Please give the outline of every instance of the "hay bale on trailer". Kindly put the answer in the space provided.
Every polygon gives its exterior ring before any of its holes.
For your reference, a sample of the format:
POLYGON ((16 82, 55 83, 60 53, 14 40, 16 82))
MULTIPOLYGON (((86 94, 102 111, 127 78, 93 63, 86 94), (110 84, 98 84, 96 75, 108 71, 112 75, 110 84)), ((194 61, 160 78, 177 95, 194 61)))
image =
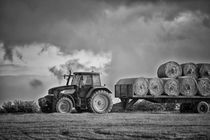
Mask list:
POLYGON ((164 81, 164 93, 170 96, 178 96, 180 92, 180 87, 179 80, 178 80, 174 78, 167 78, 163 79, 164 81))
POLYGON ((133 84, 134 94, 136 94, 138 96, 143 96, 147 94, 148 92, 148 88, 149 84, 148 79, 141 77, 139 79, 138 77, 135 81, 134 86, 133 84))
POLYGON ((210 79, 208 78, 200 78, 199 80, 198 78, 197 86, 198 84, 199 95, 206 97, 206 96, 210 96, 210 79))
POLYGON ((116 83, 115 88, 115 97, 127 98, 128 97, 137 97, 146 95, 148 92, 148 79, 144 78, 124 78, 126 79, 121 79, 116 83))
POLYGON ((197 91, 196 81, 195 79, 189 76, 183 76, 185 77, 181 77, 179 78, 180 86, 180 93, 184 96, 189 96, 187 97, 194 96, 195 96, 198 90, 197 91))
POLYGON ((196 64, 192 63, 183 63, 185 64, 181 64, 183 75, 184 76, 192 76, 194 78, 198 78, 198 69, 196 64))
POLYGON ((199 71, 199 76, 202 77, 210 77, 210 64, 204 63, 199 63, 201 64, 197 64, 199 71))
POLYGON ((161 78, 174 78, 178 77, 182 75, 182 70, 181 66, 177 63, 173 61, 169 61, 169 62, 163 64, 159 66, 157 73, 158 77, 161 78))
POLYGON ((163 80, 159 78, 153 78, 149 80, 149 93, 154 96, 160 96, 163 92, 164 91, 163 86, 163 80))

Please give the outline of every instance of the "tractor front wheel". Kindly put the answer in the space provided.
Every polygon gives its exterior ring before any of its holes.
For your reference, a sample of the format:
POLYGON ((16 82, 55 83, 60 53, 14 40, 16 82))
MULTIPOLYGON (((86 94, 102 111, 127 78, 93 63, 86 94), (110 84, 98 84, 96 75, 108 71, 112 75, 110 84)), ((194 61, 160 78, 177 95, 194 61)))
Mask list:
POLYGON ((88 103, 88 107, 91 112, 103 114, 101 113, 107 113, 111 111, 113 104, 110 94, 107 91, 103 90, 98 90, 96 91, 95 91, 89 99, 88 103))
POLYGON ((71 100, 70 99, 66 97, 63 97, 59 99, 56 104, 56 111, 60 113, 70 113, 71 112, 73 108, 73 104, 71 100))

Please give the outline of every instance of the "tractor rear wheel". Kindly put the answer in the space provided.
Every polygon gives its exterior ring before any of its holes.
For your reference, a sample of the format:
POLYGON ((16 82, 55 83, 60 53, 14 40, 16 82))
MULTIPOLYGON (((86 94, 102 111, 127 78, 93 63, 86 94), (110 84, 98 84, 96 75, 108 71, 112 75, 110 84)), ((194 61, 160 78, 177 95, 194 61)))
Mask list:
POLYGON ((113 104, 110 94, 107 91, 103 90, 98 90, 96 91, 95 91, 89 99, 88 103, 88 107, 91 112, 103 114, 101 113, 107 113, 111 111, 113 104))
POLYGON ((73 104, 71 100, 69 98, 65 97, 62 97, 57 101, 56 106, 56 111, 60 113, 70 113, 71 112, 73 108, 73 104))

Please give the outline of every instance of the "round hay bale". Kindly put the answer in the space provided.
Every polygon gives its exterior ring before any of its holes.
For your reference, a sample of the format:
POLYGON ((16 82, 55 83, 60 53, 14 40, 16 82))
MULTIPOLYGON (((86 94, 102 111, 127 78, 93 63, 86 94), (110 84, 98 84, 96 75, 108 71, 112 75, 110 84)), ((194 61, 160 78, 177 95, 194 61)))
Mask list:
POLYGON ((203 96, 207 97, 205 96, 210 96, 210 79, 206 78, 202 78, 198 79, 198 83, 197 81, 198 85, 199 95, 203 96))
POLYGON ((198 78, 198 72, 197 65, 193 63, 183 63, 185 64, 181 64, 183 75, 184 76, 192 76, 194 78, 198 78))
POLYGON ((157 73, 158 77, 161 78, 174 78, 178 77, 182 75, 182 70, 181 66, 177 63, 173 61, 168 61, 170 62, 165 63, 160 66, 159 67, 157 73))
POLYGON ((167 79, 163 80, 165 81, 164 87, 164 91, 167 95, 172 96, 178 96, 180 92, 180 85, 178 80, 174 78, 169 78, 171 79, 167 79))
POLYGON ((197 91, 196 80, 193 78, 189 76, 183 76, 185 77, 181 77, 179 78, 180 84, 180 91, 183 96, 192 96, 196 95, 197 91))
POLYGON ((163 80, 159 78, 153 78, 149 80, 149 91, 151 95, 156 96, 160 96, 163 92, 163 80))
POLYGON ((139 96, 143 96, 147 94, 148 92, 148 79, 144 78, 140 77, 142 78, 137 78, 134 83, 133 86, 134 93, 139 96))
POLYGON ((197 64, 199 69, 199 76, 202 77, 210 77, 210 64, 206 64, 205 63, 201 64, 197 64))

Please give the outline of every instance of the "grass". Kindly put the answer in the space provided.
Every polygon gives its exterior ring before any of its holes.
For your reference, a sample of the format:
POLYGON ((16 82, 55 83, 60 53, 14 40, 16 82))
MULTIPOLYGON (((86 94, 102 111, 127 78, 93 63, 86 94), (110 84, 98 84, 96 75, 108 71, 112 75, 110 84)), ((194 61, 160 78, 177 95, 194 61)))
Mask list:
POLYGON ((26 101, 16 100, 12 102, 11 101, 5 102, 3 104, 1 108, 0 109, 0 113, 37 113, 39 111, 39 107, 37 105, 34 101, 26 101))
POLYGON ((41 113, 25 114, 4 114, 0 115, 0 139, 202 139, 210 139, 209 131, 210 129, 210 114, 196 114, 164 113, 157 113, 135 112, 128 112, 126 113, 113 113, 103 114, 85 113, 63 114, 55 113, 45 114, 41 113))

